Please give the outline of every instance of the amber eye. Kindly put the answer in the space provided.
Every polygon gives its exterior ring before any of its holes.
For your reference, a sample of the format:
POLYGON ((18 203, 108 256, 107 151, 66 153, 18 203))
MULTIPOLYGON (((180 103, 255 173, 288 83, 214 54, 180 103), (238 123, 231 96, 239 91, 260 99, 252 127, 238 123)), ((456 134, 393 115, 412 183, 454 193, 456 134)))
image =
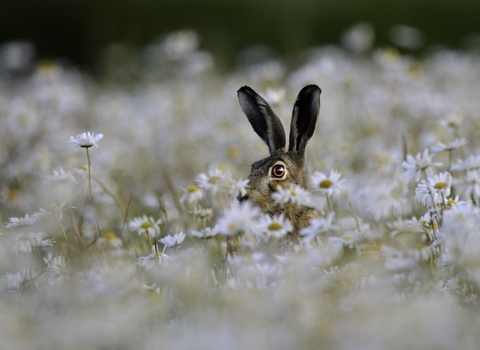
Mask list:
POLYGON ((277 178, 282 178, 285 174, 285 167, 282 165, 276 165, 272 168, 271 173, 272 177, 277 178))

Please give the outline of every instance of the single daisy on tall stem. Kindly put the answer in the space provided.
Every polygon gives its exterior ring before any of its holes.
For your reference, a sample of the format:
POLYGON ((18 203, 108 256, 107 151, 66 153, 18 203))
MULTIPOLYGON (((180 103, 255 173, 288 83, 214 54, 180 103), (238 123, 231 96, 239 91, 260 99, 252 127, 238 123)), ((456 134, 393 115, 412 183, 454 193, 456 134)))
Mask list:
POLYGON ((345 181, 344 179, 341 179, 341 174, 335 170, 331 170, 328 176, 320 172, 316 172, 311 175, 311 179, 313 186, 314 190, 322 194, 326 197, 328 208, 331 212, 333 210, 331 200, 332 195, 336 194, 341 192, 345 181))
POLYGON ((103 138, 103 134, 97 134, 95 137, 95 134, 90 132, 86 132, 81 134, 80 134, 75 137, 71 136, 68 142, 76 144, 77 146, 75 150, 79 148, 85 148, 87 157, 88 165, 88 178, 89 192, 92 208, 94 215, 99 236, 102 236, 102 234, 96 213, 94 202, 94 199, 92 191, 91 182, 91 161, 89 152, 89 148, 95 145, 98 148, 97 142, 103 138))

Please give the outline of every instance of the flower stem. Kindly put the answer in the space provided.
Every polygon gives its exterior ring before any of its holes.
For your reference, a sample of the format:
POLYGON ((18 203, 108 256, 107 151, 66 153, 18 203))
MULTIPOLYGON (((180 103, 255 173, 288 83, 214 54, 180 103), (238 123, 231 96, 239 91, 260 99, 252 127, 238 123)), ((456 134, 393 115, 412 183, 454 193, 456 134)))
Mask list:
POLYGON ((54 216, 56 220, 60 226, 62 230, 65 240, 68 253, 70 257, 71 259, 72 257, 72 253, 71 248, 69 244, 65 230, 58 217, 57 218, 57 214, 54 214, 54 216))
POLYGON ((91 161, 88 147, 85 147, 86 151, 88 163, 88 177, 89 189, 89 193, 91 201, 92 208, 94 215, 97 228, 100 237, 102 234, 99 224, 95 208, 93 195, 92 191, 91 180, 91 161))

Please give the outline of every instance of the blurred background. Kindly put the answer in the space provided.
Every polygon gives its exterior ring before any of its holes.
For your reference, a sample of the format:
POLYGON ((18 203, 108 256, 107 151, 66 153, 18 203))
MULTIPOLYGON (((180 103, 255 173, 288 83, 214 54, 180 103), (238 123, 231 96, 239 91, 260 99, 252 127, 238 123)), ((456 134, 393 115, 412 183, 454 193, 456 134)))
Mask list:
POLYGON ((217 67, 228 68, 233 66, 238 53, 248 47, 261 44, 271 48, 272 52, 287 59, 307 47, 332 43, 339 43, 345 30, 358 22, 368 22, 374 31, 373 45, 377 47, 395 44, 402 50, 421 55, 426 49, 440 45, 455 48, 470 46, 477 41, 480 30, 480 2, 472 0, 395 0, 391 1, 375 0, 322 0, 318 1, 304 0, 291 1, 283 0, 253 0, 231 1, 209 0, 180 0, 172 1, 150 0, 20 0, 2 2, 0 14, 0 45, 7 42, 22 40, 33 43, 36 58, 61 59, 92 72, 98 72, 99 56, 107 45, 120 44, 133 50, 148 45, 166 33, 182 29, 190 29, 198 33, 201 40, 201 48, 214 54, 217 67), (408 39, 403 46, 401 42, 406 35, 408 39), (414 27, 417 31, 407 32, 414 27))

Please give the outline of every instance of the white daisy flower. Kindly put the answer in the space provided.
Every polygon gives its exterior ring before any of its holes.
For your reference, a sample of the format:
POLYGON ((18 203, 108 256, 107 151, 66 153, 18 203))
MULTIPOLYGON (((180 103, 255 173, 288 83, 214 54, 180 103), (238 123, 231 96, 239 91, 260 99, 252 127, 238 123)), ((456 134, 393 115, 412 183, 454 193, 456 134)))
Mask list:
POLYGON ((419 202, 426 206, 433 206, 437 204, 444 203, 449 196, 451 191, 452 181, 452 175, 448 172, 444 172, 446 173, 437 174, 432 178, 428 178, 421 181, 418 185, 415 191, 416 192, 415 199, 419 202))
POLYGON ((464 171, 464 172, 478 170, 480 169, 480 155, 472 155, 465 159, 466 160, 459 159, 457 164, 453 165, 451 169, 453 170, 464 171))
POLYGON ((260 220, 259 224, 261 229, 267 236, 267 237, 280 238, 284 236, 293 230, 293 226, 289 220, 285 218, 284 214, 280 214, 282 215, 272 217, 269 215, 264 215, 260 220))
POLYGON ((170 261, 170 256, 161 252, 157 250, 156 250, 155 246, 152 246, 152 254, 149 255, 144 257, 139 257, 138 259, 138 263, 140 267, 144 267, 148 270, 149 270, 163 263, 166 263, 170 261))
POLYGON ((180 199, 180 202, 183 203, 186 201, 190 204, 196 203, 196 202, 200 201, 203 197, 203 191, 195 185, 191 185, 184 189, 183 188, 183 193, 180 199))
POLYGON ((309 207, 311 203, 310 194, 307 190, 298 185, 294 184, 290 184, 290 186, 286 189, 282 188, 281 186, 277 186, 277 191, 272 194, 272 198, 276 204, 282 204, 291 203, 303 206, 309 207))
POLYGON ((285 101, 285 89, 281 88, 267 88, 265 91, 265 98, 267 102, 271 105, 279 105, 283 102, 285 101))
POLYGON ((199 187, 206 191, 208 191, 214 195, 222 189, 227 187, 230 180, 230 176, 229 172, 222 170, 218 168, 214 168, 216 169, 198 175, 196 181, 198 183, 199 187))
POLYGON ((451 114, 447 116, 447 117, 440 121, 440 124, 445 127, 448 128, 454 129, 458 129, 461 125, 463 121, 461 116, 458 114, 451 114))
POLYGON ((44 212, 37 212, 31 215, 27 214, 23 217, 17 218, 18 217, 13 217, 9 218, 9 222, 5 223, 5 226, 8 230, 8 228, 12 228, 32 225, 41 218, 48 214, 44 212))
POLYGON ((213 209, 211 208, 194 208, 194 209, 192 213, 194 217, 204 219, 211 219, 213 216, 213 209))
POLYGON ((335 228, 339 235, 338 237, 344 246, 352 247, 358 243, 367 240, 377 239, 381 237, 382 232, 372 230, 369 224, 362 222, 361 218, 351 216, 347 216, 342 218, 337 221, 335 228))
POLYGON ((427 261, 431 258, 432 254, 432 246, 426 244, 422 242, 415 244, 415 246, 409 252, 417 262, 426 261, 427 261))
POLYGON ((21 252, 22 253, 29 253, 32 251, 32 247, 39 247, 52 246, 55 241, 54 239, 44 239, 47 233, 41 232, 29 232, 31 233, 21 234, 15 237, 15 242, 12 247, 12 252, 17 253, 21 252))
POLYGON ((457 180, 455 184, 455 188, 463 195, 465 199, 475 198, 475 199, 479 198, 480 194, 480 175, 478 171, 467 171, 463 180, 457 180))
POLYGON ((404 177, 405 183, 409 183, 413 179, 417 182, 419 181, 422 174, 422 172, 427 172, 430 168, 435 167, 439 167, 443 165, 442 163, 433 163, 432 158, 429 154, 428 148, 422 154, 418 153, 415 158, 411 155, 407 155, 407 159, 402 162, 402 166, 404 170, 404 177))
POLYGON ((304 236, 303 241, 305 244, 309 244, 314 238, 327 232, 334 227, 332 225, 335 214, 334 212, 330 212, 326 218, 316 218, 312 219, 309 226, 304 228, 300 231, 300 235, 304 236))
POLYGON ((240 197, 244 197, 247 193, 246 187, 247 188, 248 187, 249 179, 248 179, 243 180, 241 179, 236 182, 232 182, 230 186, 230 191, 231 195, 235 198, 240 197))
POLYGON ((383 245, 381 248, 381 250, 385 256, 385 268, 390 271, 399 272, 409 270, 417 265, 416 260, 414 256, 403 251, 398 250, 394 248, 383 245))
POLYGON ((61 168, 57 169, 52 170, 52 175, 49 175, 45 177, 45 181, 47 182, 56 183, 66 183, 70 182, 72 183, 76 183, 76 180, 72 172, 68 171, 68 172, 61 168))
POLYGON ((197 237, 199 238, 206 239, 214 237, 218 234, 218 227, 216 226, 212 228, 210 227, 208 227, 200 231, 192 230, 190 232, 191 236, 197 237))
POLYGON ((226 210, 224 216, 218 222, 218 230, 221 235, 232 236, 244 232, 256 232, 259 228, 257 220, 261 214, 260 208, 252 205, 249 201, 240 202, 234 201, 231 206, 231 207, 226 210))
POLYGON ((118 249, 122 247, 123 243, 121 239, 117 237, 115 233, 111 231, 108 231, 104 233, 103 234, 96 242, 97 247, 98 247, 102 249, 107 249, 109 248, 114 249, 118 249))
POLYGON ((467 144, 468 143, 466 139, 462 138, 463 139, 456 139, 450 143, 446 144, 446 145, 441 142, 437 143, 436 145, 431 147, 431 151, 434 153, 444 152, 448 152, 453 151, 467 144))
POLYGON ((146 215, 141 216, 143 217, 139 217, 132 219, 129 223, 129 230, 137 232, 140 237, 143 233, 147 233, 149 237, 154 238, 158 236, 160 232, 160 227, 161 219, 155 220, 151 217, 147 217, 146 215))
POLYGON ((169 247, 168 248, 174 247, 181 244, 184 240, 186 236, 186 234, 182 232, 173 235, 168 235, 159 240, 165 247, 165 248, 169 247))
POLYGON ((66 265, 65 260, 65 256, 61 255, 55 257, 50 254, 45 258, 43 258, 44 261, 47 265, 49 269, 53 271, 57 271, 62 269, 67 266, 66 265))
POLYGON ((77 145, 76 149, 80 148, 78 147, 84 148, 88 148, 94 146, 98 147, 97 142, 103 138, 103 134, 97 134, 95 137, 95 134, 90 132, 85 132, 75 136, 77 137, 71 136, 69 141, 69 143, 73 143, 77 145))
POLYGON ((354 197, 357 206, 359 210, 371 215, 375 221, 379 221, 382 219, 386 219, 400 215, 406 210, 406 205, 405 201, 402 201, 402 197, 399 195, 397 186, 389 183, 378 183, 374 185, 364 187, 357 191, 354 197))
POLYGON ((7 289, 20 289, 30 281, 38 277, 39 273, 36 271, 32 269, 23 269, 22 273, 18 272, 14 274, 10 273, 6 273, 4 277, 6 284, 7 289))
POLYGON ((327 177, 324 173, 316 172, 311 175, 311 179, 313 184, 313 188, 314 188, 322 194, 329 196, 340 192, 345 181, 344 179, 340 179, 342 174, 332 169, 330 173, 327 177))
POLYGON ((391 231, 389 236, 394 237, 398 234, 405 233, 418 234, 423 232, 423 226, 421 222, 414 217, 411 219, 406 220, 402 219, 398 219, 392 222, 387 224, 387 226, 391 231))

